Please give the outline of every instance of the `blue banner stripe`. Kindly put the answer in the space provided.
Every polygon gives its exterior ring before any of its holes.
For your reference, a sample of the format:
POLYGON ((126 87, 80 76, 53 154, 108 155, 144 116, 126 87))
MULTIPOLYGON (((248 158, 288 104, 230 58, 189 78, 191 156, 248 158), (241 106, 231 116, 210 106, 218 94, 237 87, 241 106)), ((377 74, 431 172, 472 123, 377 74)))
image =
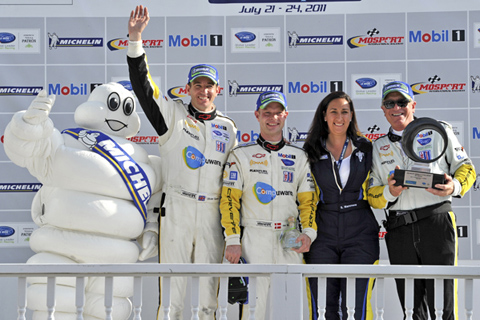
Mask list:
POLYGON ((84 130, 88 133, 94 133, 98 134, 97 139, 97 143, 90 149, 94 152, 102 156, 116 169, 122 178, 131 196, 134 203, 146 224, 147 212, 146 204, 148 203, 151 193, 151 187, 147 176, 141 167, 112 139, 105 134, 99 131, 88 130, 80 128, 76 128, 74 129, 67 129, 61 132, 71 135, 79 140, 79 132, 84 130), (138 169, 138 174, 140 174, 145 182, 148 189, 148 195, 144 202, 141 200, 137 190, 134 186, 130 176, 126 174, 119 162, 116 158, 111 155, 109 150, 105 149, 98 145, 98 143, 103 141, 108 141, 112 143, 118 151, 122 153, 121 157, 126 157, 128 161, 132 162, 138 169))

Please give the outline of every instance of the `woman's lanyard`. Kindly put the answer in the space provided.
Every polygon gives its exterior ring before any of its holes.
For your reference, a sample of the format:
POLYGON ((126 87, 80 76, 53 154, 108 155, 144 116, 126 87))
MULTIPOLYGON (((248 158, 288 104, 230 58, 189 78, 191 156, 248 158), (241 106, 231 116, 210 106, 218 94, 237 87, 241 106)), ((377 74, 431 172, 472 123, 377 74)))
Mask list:
POLYGON ((335 162, 338 170, 339 171, 343 160, 348 146, 349 141, 349 137, 347 137, 344 145, 340 155, 338 161, 335 162))

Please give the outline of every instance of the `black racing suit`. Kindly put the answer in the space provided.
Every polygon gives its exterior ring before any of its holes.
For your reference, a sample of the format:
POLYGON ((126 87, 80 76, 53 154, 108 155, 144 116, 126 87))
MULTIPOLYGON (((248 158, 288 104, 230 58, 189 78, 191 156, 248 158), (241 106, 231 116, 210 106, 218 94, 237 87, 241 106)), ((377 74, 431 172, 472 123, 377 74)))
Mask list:
MULTIPOLYGON (((343 161, 350 159, 350 172, 346 185, 342 188, 338 170, 334 164, 334 159, 326 149, 318 162, 311 163, 312 173, 318 185, 320 201, 317 208, 316 221, 318 229, 317 238, 312 244, 309 252, 304 254, 307 264, 377 264, 379 257, 379 226, 371 209, 367 202, 365 189, 372 161, 371 144, 366 138, 356 137, 352 140, 353 150, 351 156, 343 161)), ((346 279, 332 278, 327 280, 327 294, 326 319, 340 319, 339 305, 341 296, 341 319, 347 319, 346 306, 346 279)), ((374 279, 356 279, 355 319, 373 319, 370 300, 374 279)), ((311 278, 309 280, 312 301, 310 301, 312 319, 317 319, 317 279, 311 278)))
MULTIPOLYGON (((371 175, 368 191, 368 200, 372 207, 380 209, 389 209, 386 224, 387 233, 385 239, 391 264, 414 265, 457 265, 458 239, 456 229, 456 219, 451 207, 452 196, 461 198, 475 182, 475 171, 474 166, 456 137, 450 124, 441 122, 445 129, 448 139, 448 145, 445 153, 441 158, 430 164, 432 172, 439 174, 446 173, 452 177, 456 186, 452 195, 441 197, 430 193, 424 189, 411 187, 405 190, 397 197, 393 196, 389 191, 388 178, 397 165, 402 169, 411 169, 414 164, 413 160, 409 159, 402 150, 400 137, 390 131, 388 135, 378 138, 373 145, 373 157, 371 175)), ((432 318, 435 314, 434 301, 434 280, 416 279, 414 283, 414 296, 413 319, 418 320, 427 320, 429 311, 432 318)), ((457 299, 456 280, 448 279, 444 281, 444 294, 443 319, 453 320, 458 319, 456 303, 457 299)), ((402 308, 405 306, 405 279, 396 279, 397 289, 402 308)), ((423 147, 439 148, 439 144, 433 144, 433 140, 423 147)))

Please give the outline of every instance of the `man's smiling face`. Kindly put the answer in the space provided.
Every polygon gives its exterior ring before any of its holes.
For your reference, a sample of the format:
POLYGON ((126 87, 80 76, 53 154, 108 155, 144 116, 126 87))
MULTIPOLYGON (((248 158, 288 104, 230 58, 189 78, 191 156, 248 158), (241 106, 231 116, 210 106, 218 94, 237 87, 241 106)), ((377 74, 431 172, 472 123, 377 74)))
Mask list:
MULTIPOLYGON (((381 107, 384 112, 386 118, 394 130, 399 131, 403 131, 412 120, 413 122, 416 103, 415 101, 410 101, 405 107, 401 107, 396 104, 392 109, 387 109, 382 102, 382 107, 381 107)), ((392 92, 385 97, 384 101, 400 101, 406 99, 401 93, 397 92, 392 92)))

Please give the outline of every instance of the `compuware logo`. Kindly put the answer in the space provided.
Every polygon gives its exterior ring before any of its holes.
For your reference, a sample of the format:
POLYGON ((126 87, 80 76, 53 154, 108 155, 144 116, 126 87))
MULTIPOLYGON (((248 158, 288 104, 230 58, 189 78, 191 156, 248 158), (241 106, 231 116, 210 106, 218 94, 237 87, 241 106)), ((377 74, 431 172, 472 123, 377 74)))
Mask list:
POLYGON ((257 182, 253 187, 253 192, 257 199, 261 204, 267 204, 274 200, 276 196, 276 192, 274 188, 271 186, 265 183, 261 182, 257 182))
POLYGON ((188 168, 195 170, 205 165, 206 160, 204 156, 200 151, 190 145, 183 150, 183 155, 184 161, 188 168))

